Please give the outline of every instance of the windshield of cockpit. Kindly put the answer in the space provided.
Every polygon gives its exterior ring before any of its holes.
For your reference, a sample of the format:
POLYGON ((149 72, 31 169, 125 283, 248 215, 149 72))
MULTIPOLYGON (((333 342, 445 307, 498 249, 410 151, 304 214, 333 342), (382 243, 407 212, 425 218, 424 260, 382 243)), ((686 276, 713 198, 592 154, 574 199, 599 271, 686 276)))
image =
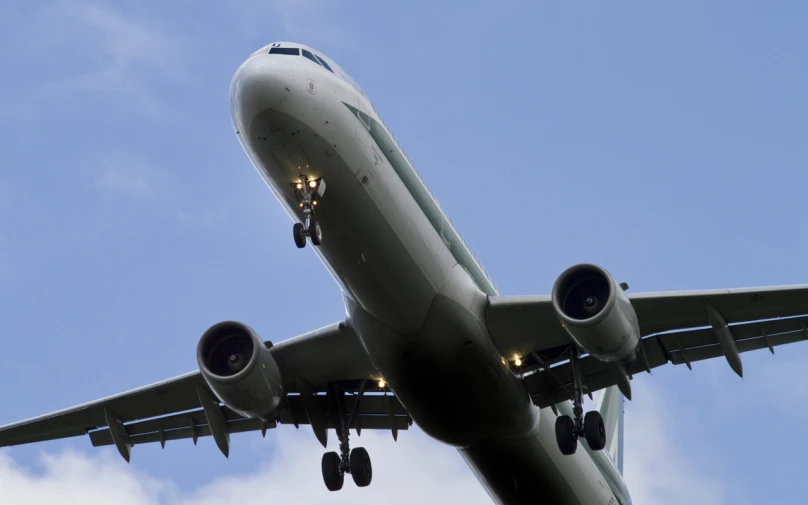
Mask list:
POLYGON ((322 67, 340 77, 357 91, 364 96, 365 94, 359 85, 340 67, 331 60, 315 50, 285 43, 274 43, 258 51, 254 54, 266 53, 271 55, 286 56, 296 56, 305 58, 311 61, 312 63, 322 67))

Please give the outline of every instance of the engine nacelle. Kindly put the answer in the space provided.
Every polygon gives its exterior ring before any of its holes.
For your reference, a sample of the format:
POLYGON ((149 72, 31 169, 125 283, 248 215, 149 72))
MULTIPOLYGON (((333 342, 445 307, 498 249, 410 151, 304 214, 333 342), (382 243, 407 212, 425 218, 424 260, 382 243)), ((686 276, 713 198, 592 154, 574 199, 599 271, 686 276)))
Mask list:
POLYGON ((583 350, 601 361, 627 363, 636 360, 636 350, 641 336, 637 316, 628 298, 621 287, 607 271, 599 266, 588 264, 579 264, 568 269, 561 274, 555 283, 552 292, 552 303, 559 319, 574 342, 583 350))
POLYGON ((202 335, 197 348, 197 358, 201 374, 217 397, 230 408, 243 416, 251 418, 267 418, 279 405, 283 395, 281 373, 275 360, 266 345, 251 328, 241 323, 230 321, 216 323, 202 335))

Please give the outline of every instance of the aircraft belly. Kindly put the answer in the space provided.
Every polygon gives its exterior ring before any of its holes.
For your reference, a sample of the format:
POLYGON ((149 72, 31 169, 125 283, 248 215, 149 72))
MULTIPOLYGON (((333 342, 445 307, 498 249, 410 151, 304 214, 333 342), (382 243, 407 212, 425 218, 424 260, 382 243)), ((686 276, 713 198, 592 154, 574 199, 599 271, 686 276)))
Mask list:
POLYGON ((521 381, 512 374, 493 344, 481 322, 486 298, 459 264, 451 272, 446 283, 437 294, 424 324, 417 332, 401 334, 377 321, 354 302, 347 301, 350 322, 360 336, 374 364, 418 426, 434 438, 457 448, 496 501, 507 504, 544 503, 578 505, 589 504, 618 505, 609 486, 585 449, 581 447, 575 455, 565 456, 560 453, 554 434, 555 414, 549 409, 540 410, 533 405, 521 381))
POLYGON ((559 503, 609 503, 609 488, 600 489, 597 478, 583 479, 598 472, 584 450, 571 457, 562 457, 555 444, 552 419, 534 407, 521 381, 511 373, 482 322, 487 298, 455 258, 385 157, 379 155, 375 141, 346 108, 333 107, 322 101, 304 105, 309 95, 290 93, 279 110, 263 110, 249 120, 249 128, 240 128, 242 144, 263 178, 294 222, 303 220, 293 186, 300 175, 323 177, 327 187, 315 211, 323 232, 322 246, 312 247, 344 291, 349 320, 360 337, 373 363, 415 421, 430 436, 457 447, 501 503, 559 503))
POLYGON ((557 448, 554 432, 555 415, 550 408, 541 410, 540 430, 534 436, 518 439, 493 439, 481 441, 459 451, 494 500, 504 504, 612 505, 619 505, 617 499, 582 446, 573 456, 563 456, 557 448))
POLYGON ((461 266, 452 267, 446 283, 435 297, 424 323, 416 332, 397 332, 377 320, 359 305, 348 300, 349 320, 363 342, 373 363, 416 423, 430 436, 453 446, 464 447, 482 439, 503 437, 518 438, 528 436, 537 430, 538 412, 521 381, 511 373, 508 366, 493 344, 482 321, 486 298, 461 266))

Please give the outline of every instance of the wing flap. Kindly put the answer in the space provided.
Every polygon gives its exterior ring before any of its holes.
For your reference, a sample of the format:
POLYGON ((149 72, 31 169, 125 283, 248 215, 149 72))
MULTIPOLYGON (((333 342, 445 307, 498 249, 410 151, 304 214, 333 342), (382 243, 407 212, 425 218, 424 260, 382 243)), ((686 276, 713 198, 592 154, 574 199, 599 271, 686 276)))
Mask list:
MULTIPOLYGON (((163 417, 128 423, 125 427, 131 445, 210 436, 211 432, 204 411, 200 409, 163 417)), ((391 395, 369 395, 362 398, 351 427, 360 429, 377 430, 406 430, 412 422, 400 402, 391 395)), ((309 421, 301 397, 297 395, 286 396, 284 404, 277 414, 277 419, 265 422, 259 419, 246 419, 224 406, 221 407, 226 420, 229 434, 270 429, 276 428, 276 423, 306 425, 309 421)), ((88 432, 93 446, 113 445, 114 441, 108 427, 88 432)), ((329 398, 319 394, 318 399, 321 403, 324 412, 329 412, 328 407, 329 398)), ((336 420, 330 415, 326 420, 326 428, 336 429, 336 420)), ((353 408, 351 397, 356 401, 355 395, 346 395, 347 407, 353 408)))
MULTIPOLYGON (((197 437, 204 437, 211 436, 210 426, 206 425, 194 427, 188 426, 181 428, 161 431, 154 431, 137 435, 130 435, 129 442, 132 446, 141 444, 193 438, 195 433, 197 437)), ((261 430, 265 427, 270 430, 275 427, 275 423, 265 423, 259 419, 248 419, 242 418, 237 420, 232 420, 227 423, 228 431, 230 434, 261 430)), ((108 427, 100 430, 94 431, 89 433, 91 442, 94 447, 102 446, 115 445, 108 427)))
MULTIPOLYGON (((637 360, 625 368, 631 376, 663 365, 669 362, 675 365, 686 364, 724 356, 712 328, 661 334, 647 337, 641 341, 641 350, 637 360)), ((740 353, 785 345, 808 340, 808 332, 805 328, 808 317, 794 317, 730 325, 740 353)), ((567 362, 525 375, 524 381, 535 404, 543 408, 571 399, 572 375, 571 365, 567 362)), ((617 384, 617 376, 609 364, 587 356, 578 361, 586 389, 591 393, 617 384)))
MULTIPOLYGON (((149 443, 155 443, 194 438, 194 432, 198 438, 212 436, 208 425, 197 426, 195 430, 190 427, 164 431, 162 435, 158 431, 130 437, 129 441, 133 446, 149 443)), ((397 416, 392 420, 387 416, 363 416, 358 426, 364 430, 407 430, 411 424, 407 417, 397 416)), ((274 429, 276 425, 272 423, 265 423, 258 419, 242 419, 228 422, 228 429, 230 434, 260 431, 265 427, 269 429, 274 429)), ((92 444, 95 447, 115 445, 108 428, 89 433, 92 444)))

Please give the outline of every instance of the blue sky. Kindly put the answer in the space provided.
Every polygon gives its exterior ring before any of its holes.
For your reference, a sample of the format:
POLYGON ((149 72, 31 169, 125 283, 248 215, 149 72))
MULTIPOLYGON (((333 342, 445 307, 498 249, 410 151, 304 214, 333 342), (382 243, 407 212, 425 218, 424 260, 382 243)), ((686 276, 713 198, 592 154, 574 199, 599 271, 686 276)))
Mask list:
MULTIPOLYGON (((340 63, 362 86, 503 294, 545 294, 563 269, 582 260, 601 263, 636 292, 807 283, 804 191, 808 161, 808 65, 805 3, 711 2, 605 4, 598 2, 340 2, 293 0, 206 2, 4 1, 0 3, 0 153, 0 302, 4 339, 0 357, 1 425, 193 370, 196 339, 211 323, 230 318, 249 322, 264 338, 279 341, 344 317, 339 290, 311 251, 293 247, 288 218, 244 156, 229 122, 228 87, 234 70, 254 50, 274 40, 294 40, 314 46, 340 63)), ((135 448, 129 467, 111 450, 93 450, 86 438, 0 450, 0 501, 36 504, 57 501, 134 504, 258 502, 281 498, 306 503, 410 503, 426 495, 433 501, 484 503, 488 500, 458 456, 413 429, 394 444, 389 434, 363 434, 361 442, 372 449, 375 476, 372 488, 327 494, 318 473, 321 451, 307 430, 282 427, 266 436, 234 436, 230 460, 224 460, 210 440, 135 448)), ((722 361, 663 369, 634 380, 634 401, 627 407, 626 476, 636 504, 804 503, 808 444, 802 435, 808 416, 808 345, 797 345, 744 356, 743 381, 722 361)))

